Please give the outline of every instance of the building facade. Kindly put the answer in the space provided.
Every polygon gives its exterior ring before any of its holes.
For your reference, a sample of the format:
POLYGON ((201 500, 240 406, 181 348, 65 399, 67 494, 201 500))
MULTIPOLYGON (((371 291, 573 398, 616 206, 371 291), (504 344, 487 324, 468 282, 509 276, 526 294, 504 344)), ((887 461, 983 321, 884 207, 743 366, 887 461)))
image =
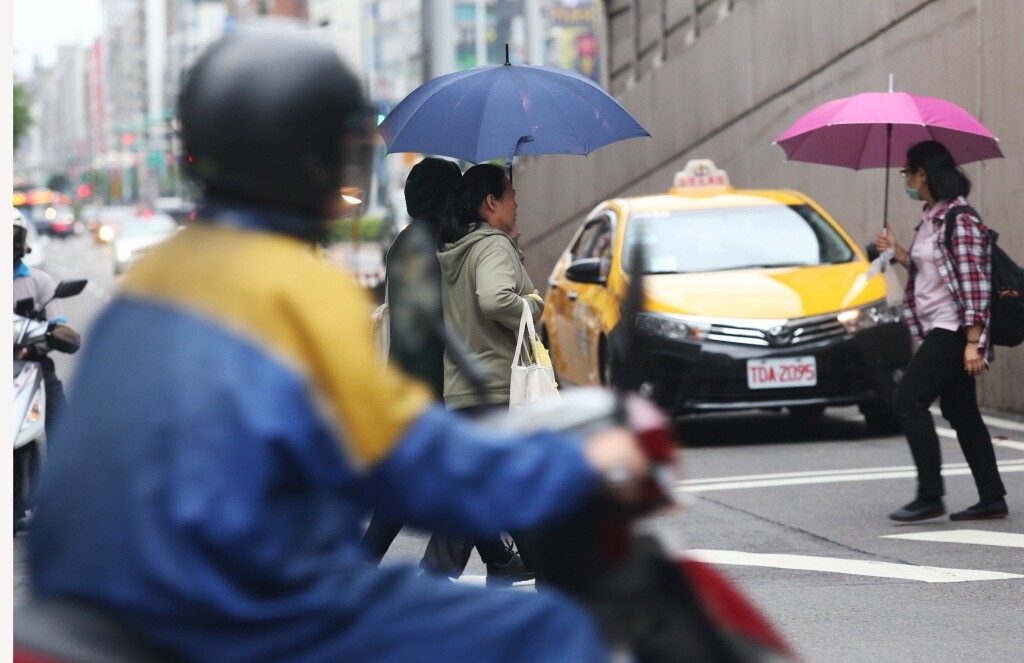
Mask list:
MULTIPOLYGON (((1024 13, 1018 4, 996 0, 894 0, 869 4, 838 0, 702 0, 692 3, 604 0, 601 36, 605 87, 649 130, 653 139, 635 139, 605 147, 588 157, 544 156, 524 158, 515 166, 522 240, 533 282, 545 282, 553 263, 583 219, 603 198, 666 191, 672 175, 691 158, 708 157, 728 171, 735 186, 797 189, 810 195, 835 215, 861 245, 872 242, 881 222, 885 174, 880 170, 855 171, 787 161, 773 140, 808 110, 825 101, 866 91, 885 91, 891 73, 897 90, 948 99, 968 110, 997 135, 1007 158, 965 167, 975 186, 971 199, 989 225, 1001 233, 1000 245, 1013 256, 1024 257, 1024 225, 1016 222, 1017 193, 1024 178, 1024 126, 1018 118, 1024 95, 1018 63, 1024 60, 1024 13)), ((984 406, 1024 413, 1024 349, 997 349, 992 370, 979 380, 979 395, 984 406)), ((889 219, 898 239, 908 243, 921 208, 903 196, 890 196, 889 219)))

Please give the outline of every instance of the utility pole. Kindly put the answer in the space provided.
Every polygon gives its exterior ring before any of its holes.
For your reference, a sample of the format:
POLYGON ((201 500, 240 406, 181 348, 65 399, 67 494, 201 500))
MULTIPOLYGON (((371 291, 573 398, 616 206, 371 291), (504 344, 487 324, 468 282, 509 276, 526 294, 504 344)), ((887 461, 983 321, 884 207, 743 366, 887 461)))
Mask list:
POLYGON ((523 4, 526 32, 527 52, 528 64, 538 66, 544 65, 544 47, 545 41, 543 33, 543 23, 541 15, 540 0, 523 0, 523 4))
POLYGON ((482 66, 488 64, 486 28, 487 23, 486 10, 486 0, 475 0, 475 40, 476 66, 482 66))
POLYGON ((424 46, 429 55, 429 63, 424 74, 424 81, 455 71, 455 40, 454 0, 424 0, 424 7, 430 10, 425 12, 424 31, 424 46))

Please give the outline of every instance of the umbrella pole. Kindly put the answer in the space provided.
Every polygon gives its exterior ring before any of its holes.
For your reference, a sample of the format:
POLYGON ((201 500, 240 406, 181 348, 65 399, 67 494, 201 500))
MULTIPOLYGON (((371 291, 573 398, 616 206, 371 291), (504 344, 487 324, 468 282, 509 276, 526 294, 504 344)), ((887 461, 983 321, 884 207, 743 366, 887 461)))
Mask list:
POLYGON ((889 184, 890 154, 892 130, 892 123, 886 124, 886 156, 885 179, 884 198, 883 221, 883 232, 886 232, 888 215, 889 184))

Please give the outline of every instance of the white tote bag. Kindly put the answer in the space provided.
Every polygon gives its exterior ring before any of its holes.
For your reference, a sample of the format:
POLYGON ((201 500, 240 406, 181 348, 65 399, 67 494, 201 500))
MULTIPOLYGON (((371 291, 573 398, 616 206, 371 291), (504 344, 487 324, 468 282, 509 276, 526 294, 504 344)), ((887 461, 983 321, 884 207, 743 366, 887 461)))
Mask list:
POLYGON ((511 367, 510 400, 510 409, 516 409, 538 400, 558 397, 558 390, 552 366, 537 362, 540 356, 546 356, 546 350, 539 352, 543 346, 536 333, 531 312, 528 303, 524 298, 523 303, 523 311, 520 322, 516 350, 511 367), (528 349, 523 353, 524 343, 528 349))

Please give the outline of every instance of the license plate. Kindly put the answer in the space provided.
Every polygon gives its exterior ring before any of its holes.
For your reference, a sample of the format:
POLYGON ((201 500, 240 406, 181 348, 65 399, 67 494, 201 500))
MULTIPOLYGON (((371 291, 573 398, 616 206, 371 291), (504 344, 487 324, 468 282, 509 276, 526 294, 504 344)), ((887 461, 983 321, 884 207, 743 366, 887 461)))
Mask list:
POLYGON ((813 386, 817 384, 816 358, 811 356, 770 359, 752 359, 747 361, 748 388, 753 389, 763 389, 813 386))

